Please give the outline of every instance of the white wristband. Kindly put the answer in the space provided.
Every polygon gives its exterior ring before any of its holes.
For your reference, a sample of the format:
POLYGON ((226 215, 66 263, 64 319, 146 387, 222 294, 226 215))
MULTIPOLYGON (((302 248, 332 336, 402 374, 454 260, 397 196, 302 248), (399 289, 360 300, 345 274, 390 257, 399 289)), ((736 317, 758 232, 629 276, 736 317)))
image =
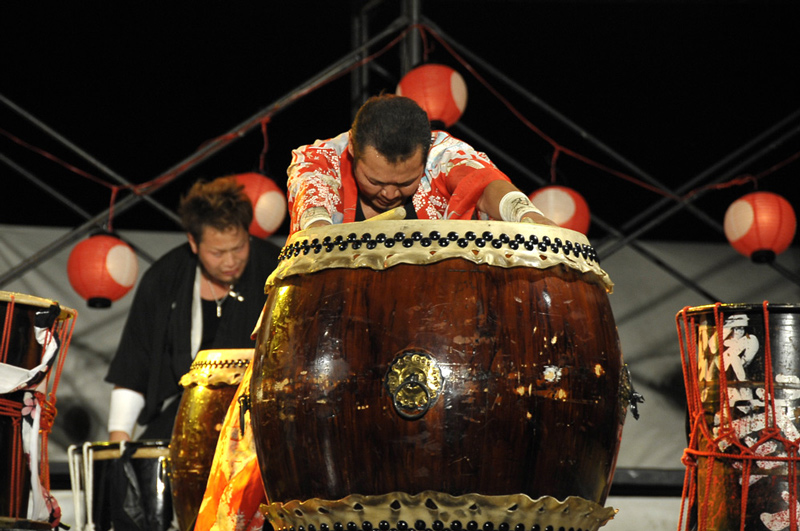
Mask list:
POLYGON ((305 229, 313 223, 319 221, 325 221, 330 224, 332 224, 332 218, 325 207, 313 207, 308 209, 301 215, 300 224, 301 231, 305 229))
POLYGON ((134 428, 137 419, 145 404, 145 399, 143 394, 129 389, 121 388, 114 388, 111 393, 109 412, 108 431, 123 431, 132 437, 134 428))
POLYGON ((519 222, 525 214, 533 212, 538 214, 543 215, 541 211, 535 206, 525 194, 519 191, 514 191, 506 193, 498 204, 502 221, 510 221, 519 222))

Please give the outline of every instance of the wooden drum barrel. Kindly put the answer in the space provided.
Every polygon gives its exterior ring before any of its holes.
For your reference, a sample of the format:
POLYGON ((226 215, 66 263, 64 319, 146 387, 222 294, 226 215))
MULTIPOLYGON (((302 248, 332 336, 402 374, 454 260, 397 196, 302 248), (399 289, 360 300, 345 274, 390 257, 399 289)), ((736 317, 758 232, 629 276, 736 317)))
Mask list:
POLYGON ((356 223, 303 231, 292 236, 283 249, 279 266, 268 280, 270 293, 259 333, 251 385, 252 419, 258 456, 269 504, 267 515, 275 529, 342 525, 366 531, 378 526, 401 530, 407 524, 437 529, 496 525, 595 530, 615 513, 602 506, 608 494, 631 390, 607 293, 612 286, 584 235, 572 231, 533 224, 499 222, 412 220, 356 223))
POLYGON ((180 531, 192 530, 202 501, 223 422, 243 375, 253 358, 253 349, 200 350, 188 371, 179 382, 184 389, 170 442, 170 481, 174 506, 180 531))
POLYGON ((800 527, 798 475, 800 432, 800 367, 797 362, 800 342, 800 304, 764 304, 719 304, 685 308, 676 315, 685 379, 690 427, 689 447, 685 450, 684 461, 688 468, 684 490, 683 529, 705 530, 730 529, 797 531, 800 527))

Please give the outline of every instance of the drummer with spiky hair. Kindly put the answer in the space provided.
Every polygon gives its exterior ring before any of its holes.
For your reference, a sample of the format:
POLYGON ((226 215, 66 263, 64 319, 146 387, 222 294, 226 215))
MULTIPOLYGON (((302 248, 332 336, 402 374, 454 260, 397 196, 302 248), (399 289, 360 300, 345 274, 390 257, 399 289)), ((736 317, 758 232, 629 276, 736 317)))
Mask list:
POLYGON ((277 264, 278 247, 269 242, 250 237, 248 228, 253 216, 252 205, 240 186, 229 178, 221 177, 211 181, 197 181, 181 200, 180 213, 188 241, 167 253, 151 266, 140 281, 117 351, 110 365, 106 380, 113 384, 109 416, 109 441, 126 441, 136 438, 169 440, 180 400, 179 378, 187 372, 198 351, 212 348, 252 348, 256 342, 250 337, 266 298, 263 288, 264 278, 277 264), (145 429, 136 437, 137 420, 145 429))
POLYGON ((366 220, 395 209, 403 209, 404 219, 490 219, 555 225, 481 152, 443 131, 432 131, 427 113, 412 99, 395 95, 383 95, 370 98, 359 110, 350 130, 335 137, 295 149, 288 171, 288 196, 291 215, 291 232, 317 226, 366 220))

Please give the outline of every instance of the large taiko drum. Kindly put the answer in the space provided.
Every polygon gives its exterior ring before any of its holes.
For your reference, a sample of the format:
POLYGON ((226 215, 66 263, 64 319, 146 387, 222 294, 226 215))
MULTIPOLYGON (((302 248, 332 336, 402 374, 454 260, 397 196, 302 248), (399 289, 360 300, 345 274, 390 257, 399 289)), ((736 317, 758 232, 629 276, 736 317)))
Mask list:
POLYGON ((251 386, 252 418, 259 462, 268 499, 267 515, 275 529, 344 527, 368 531, 377 526, 429 528, 517 525, 594 530, 610 518, 614 510, 602 507, 609 490, 630 391, 608 295, 612 285, 585 237, 573 231, 524 223, 414 220, 355 223, 299 232, 291 237, 281 253, 279 266, 268 280, 269 295, 257 342, 251 386))
POLYGON ((690 425, 690 438, 684 461, 688 468, 683 511, 686 529, 711 530, 745 529, 749 531, 766 530, 800 530, 800 490, 798 486, 800 431, 800 367, 798 355, 800 351, 800 305, 764 303, 760 304, 719 304, 685 308, 676 314, 685 380, 690 425))
POLYGON ((202 501, 212 464, 221 428, 230 404, 234 397, 243 375, 253 358, 253 349, 241 349, 203 350, 198 353, 189 370, 179 382, 184 389, 170 442, 170 473, 173 501, 179 528, 183 531, 192 529, 202 501))
POLYGON ((3 325, 0 346, 0 527, 50 529, 61 515, 57 504, 49 493, 49 480, 48 441, 55 415, 54 403, 58 382, 71 338, 77 311, 57 305, 55 301, 24 294, 0 291, 0 321, 3 325))

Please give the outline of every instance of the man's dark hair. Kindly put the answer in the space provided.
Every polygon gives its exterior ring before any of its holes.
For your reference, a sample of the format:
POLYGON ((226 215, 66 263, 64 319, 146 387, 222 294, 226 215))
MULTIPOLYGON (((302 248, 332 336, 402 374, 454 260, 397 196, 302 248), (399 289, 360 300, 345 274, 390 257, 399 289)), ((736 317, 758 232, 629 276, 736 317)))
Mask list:
POLYGON ((198 244, 201 240, 204 227, 211 227, 219 231, 224 231, 234 227, 242 227, 247 231, 253 218, 253 207, 242 186, 230 177, 221 177, 209 182, 203 180, 196 182, 181 200, 178 211, 184 230, 191 234, 198 244))
POLYGON ((353 149, 354 161, 358 162, 366 147, 371 146, 391 164, 402 162, 413 156, 417 149, 421 147, 423 164, 426 162, 431 143, 431 126, 426 112, 412 99, 392 94, 373 96, 365 102, 357 113, 351 128, 351 138, 353 149))

